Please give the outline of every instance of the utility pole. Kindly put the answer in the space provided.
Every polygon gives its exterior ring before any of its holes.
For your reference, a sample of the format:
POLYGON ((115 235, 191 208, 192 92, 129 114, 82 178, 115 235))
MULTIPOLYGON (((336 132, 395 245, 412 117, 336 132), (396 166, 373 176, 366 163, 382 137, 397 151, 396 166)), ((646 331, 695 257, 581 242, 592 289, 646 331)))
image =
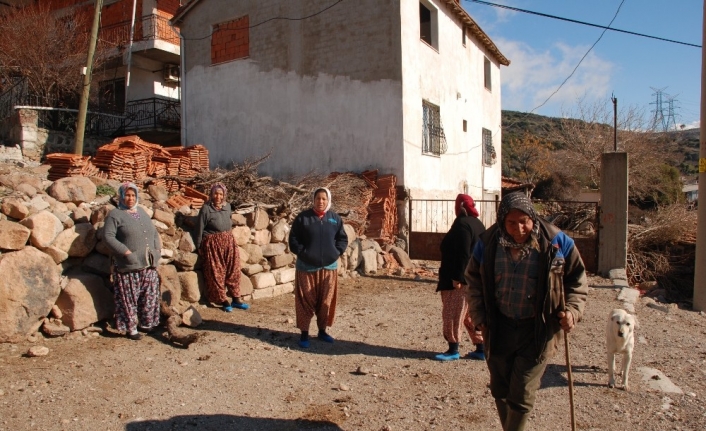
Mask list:
MULTIPOLYGON (((697 214, 697 237, 695 259, 695 271, 693 305, 693 309, 697 311, 706 311, 706 204, 702 203, 698 205, 697 214)), ((706 0, 703 1, 702 52, 701 87, 700 120, 700 145, 699 168, 699 186, 706 184, 706 0)), ((706 192, 702 191, 701 199, 705 201, 706 192)))
POLYGON ((87 111, 90 92, 90 85, 92 78, 92 70, 99 26, 103 0, 96 0, 94 19, 92 27, 87 59, 87 65, 85 69, 85 73, 83 79, 83 85, 79 108, 75 138, 74 153, 78 155, 83 155, 83 149, 87 111))

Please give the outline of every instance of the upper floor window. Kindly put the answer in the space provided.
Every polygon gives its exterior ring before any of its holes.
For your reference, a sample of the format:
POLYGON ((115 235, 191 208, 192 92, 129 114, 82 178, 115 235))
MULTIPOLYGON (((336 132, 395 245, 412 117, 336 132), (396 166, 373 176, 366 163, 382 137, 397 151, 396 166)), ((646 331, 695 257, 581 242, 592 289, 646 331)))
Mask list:
POLYGON ((247 57, 249 56, 249 18, 246 14, 246 16, 233 20, 214 25, 211 37, 211 64, 215 64, 247 57))
POLYGON ((490 60, 486 57, 484 57, 484 85, 486 89, 491 90, 492 90, 491 69, 491 64, 490 60))
POLYGON ((423 131, 422 147, 423 153, 439 156, 446 152, 446 140, 440 116, 440 107, 427 101, 423 100, 423 131))
POLYGON ((438 50, 438 13, 436 8, 426 1, 421 1, 419 7, 420 39, 428 44, 438 50))
POLYGON ((497 155, 493 145, 492 134, 490 130, 483 128, 482 133, 483 165, 490 166, 496 163, 497 155))

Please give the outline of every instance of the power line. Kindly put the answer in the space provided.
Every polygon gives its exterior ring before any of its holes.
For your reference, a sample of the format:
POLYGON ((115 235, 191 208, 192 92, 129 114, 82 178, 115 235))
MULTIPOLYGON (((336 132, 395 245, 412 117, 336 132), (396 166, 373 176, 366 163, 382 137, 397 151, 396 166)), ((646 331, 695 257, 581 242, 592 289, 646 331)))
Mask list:
MULTIPOLYGON (((301 17, 296 18, 286 17, 273 17, 260 22, 251 26, 245 27, 240 27, 232 30, 240 30, 251 29, 259 26, 271 21, 277 20, 294 21, 300 21, 312 18, 325 12, 337 5, 343 2, 345 0, 337 0, 336 2, 319 11, 309 15, 301 17)), ((211 37, 213 33, 212 32, 207 35, 202 37, 195 38, 191 38, 183 37, 184 40, 194 41, 207 39, 207 38, 211 37)))
POLYGON ((617 17, 623 4, 625 0, 622 0, 615 13, 607 28, 606 26, 598 38, 583 56, 567 78, 561 83, 553 93, 548 96, 546 100, 536 107, 529 112, 531 113, 545 105, 566 83, 574 74, 583 61, 592 50, 602 38, 610 26, 617 17))
POLYGON ((604 26, 583 21, 543 13, 520 8, 478 0, 464 0, 467 1, 510 10, 560 20, 593 27, 601 28, 605 30, 609 30, 633 35, 648 38, 694 47, 701 48, 701 45, 664 38, 631 31, 614 28, 610 27, 610 23, 608 26, 604 26))

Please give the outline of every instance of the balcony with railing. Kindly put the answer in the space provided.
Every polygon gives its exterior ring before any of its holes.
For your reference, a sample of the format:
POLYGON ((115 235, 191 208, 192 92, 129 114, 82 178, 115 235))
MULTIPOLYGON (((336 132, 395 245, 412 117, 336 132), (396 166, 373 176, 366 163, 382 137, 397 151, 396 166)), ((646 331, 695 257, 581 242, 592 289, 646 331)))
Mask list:
MULTIPOLYGON (((159 52, 164 52, 178 56, 179 52, 180 39, 178 31, 173 27, 169 25, 169 18, 156 14, 152 14, 136 18, 133 39, 133 52, 141 51, 141 53, 150 55, 150 50, 156 51, 151 53, 151 56, 159 55, 159 52)), ((103 27, 100 29, 100 39, 106 42, 110 45, 120 48, 127 48, 130 43, 131 20, 103 27)), ((174 58, 157 58, 163 61, 174 61, 174 58)))

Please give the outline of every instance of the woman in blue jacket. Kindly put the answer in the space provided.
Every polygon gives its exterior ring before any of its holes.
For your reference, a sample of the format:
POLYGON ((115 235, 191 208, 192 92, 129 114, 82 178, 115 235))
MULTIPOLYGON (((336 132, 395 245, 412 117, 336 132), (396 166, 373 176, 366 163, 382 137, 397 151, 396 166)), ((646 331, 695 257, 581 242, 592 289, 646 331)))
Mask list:
POLYGON ((317 318, 318 338, 324 342, 333 343, 335 339, 326 333, 326 327, 332 326, 334 319, 337 294, 337 277, 338 259, 346 250, 348 242, 341 217, 331 210, 331 193, 327 188, 322 187, 316 189, 313 195, 313 207, 300 213, 294 220, 289 237, 289 247, 291 252, 297 255, 296 267, 295 294, 296 323, 301 332, 299 344, 301 348, 309 348, 309 327, 314 314, 317 318))

